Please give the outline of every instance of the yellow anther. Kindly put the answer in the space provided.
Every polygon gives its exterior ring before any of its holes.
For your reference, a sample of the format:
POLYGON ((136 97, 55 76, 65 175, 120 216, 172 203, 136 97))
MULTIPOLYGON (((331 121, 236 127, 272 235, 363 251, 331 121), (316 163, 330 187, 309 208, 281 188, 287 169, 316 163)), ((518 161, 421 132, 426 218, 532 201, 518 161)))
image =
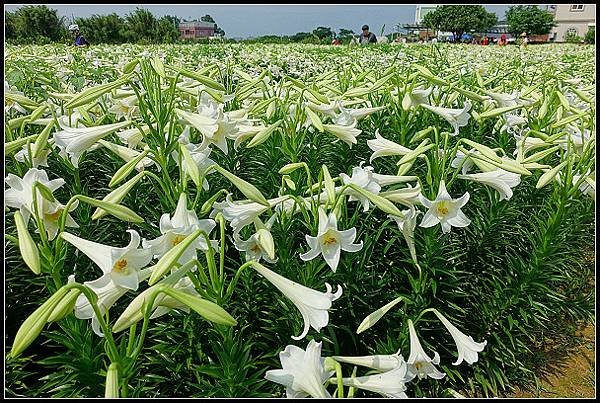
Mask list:
POLYGON ((126 271, 128 263, 126 259, 120 259, 114 264, 113 269, 114 270, 118 272, 122 272, 126 271))

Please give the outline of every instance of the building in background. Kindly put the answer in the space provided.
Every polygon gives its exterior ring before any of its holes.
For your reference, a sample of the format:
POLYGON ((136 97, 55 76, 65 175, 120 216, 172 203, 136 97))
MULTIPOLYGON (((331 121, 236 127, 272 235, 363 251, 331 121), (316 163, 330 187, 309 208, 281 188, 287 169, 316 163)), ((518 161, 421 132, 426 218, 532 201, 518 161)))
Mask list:
POLYGON ((415 17, 415 25, 421 25, 421 23, 425 15, 432 11, 433 11, 439 6, 437 5, 418 5, 416 6, 415 17))
POLYGON ((581 37, 585 35, 591 27, 595 28, 595 4, 558 4, 556 5, 545 6, 547 10, 553 13, 555 17, 555 21, 558 25, 552 29, 549 39, 556 42, 564 42, 568 33, 572 33, 581 37))
POLYGON ((214 23, 194 20, 192 21, 180 21, 178 26, 182 39, 207 38, 215 35, 216 24, 214 23))

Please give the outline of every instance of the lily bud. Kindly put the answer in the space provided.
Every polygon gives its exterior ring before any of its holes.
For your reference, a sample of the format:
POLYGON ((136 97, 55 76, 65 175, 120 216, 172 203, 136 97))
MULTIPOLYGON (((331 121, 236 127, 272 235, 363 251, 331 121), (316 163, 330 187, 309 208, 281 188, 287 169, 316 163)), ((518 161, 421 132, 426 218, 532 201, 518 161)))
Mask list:
POLYGON ((248 182, 240 178, 221 167, 215 164, 214 168, 220 173, 224 176, 235 186, 249 199, 266 206, 271 207, 269 203, 262 193, 254 186, 248 182))
POLYGON ((403 297, 398 297, 389 303, 378 309, 367 316, 361 323, 357 329, 355 333, 359 334, 363 332, 371 327, 384 316, 385 312, 386 313, 393 307, 403 299, 403 297))
POLYGON ((110 365, 107 371, 106 377, 105 392, 105 398, 119 398, 119 372, 117 363, 113 362, 110 365))
MULTIPOLYGON (((141 172, 129 180, 119 187, 115 189, 105 196, 102 200, 104 202, 119 204, 129 192, 138 181, 144 176, 144 172, 141 172)), ((91 218, 94 220, 101 218, 108 213, 100 208, 97 208, 93 214, 91 218)))
POLYGON ((35 274, 41 274, 41 267, 39 251, 36 245, 28 231, 26 225, 20 212, 16 211, 14 215, 17 230, 19 245, 19 249, 26 264, 35 274))

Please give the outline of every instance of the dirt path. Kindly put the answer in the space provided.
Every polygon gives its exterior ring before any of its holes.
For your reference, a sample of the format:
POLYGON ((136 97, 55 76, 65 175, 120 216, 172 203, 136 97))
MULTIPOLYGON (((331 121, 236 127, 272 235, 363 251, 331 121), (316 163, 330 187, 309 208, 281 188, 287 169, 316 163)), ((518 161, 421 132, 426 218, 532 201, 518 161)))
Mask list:
POLYGON ((531 397, 552 398, 557 398, 561 397, 570 398, 595 398, 595 326, 591 324, 577 332, 583 336, 581 343, 573 353, 567 356, 566 360, 554 363, 546 367, 539 376, 540 380, 539 390, 518 390, 510 397, 523 398, 531 397))

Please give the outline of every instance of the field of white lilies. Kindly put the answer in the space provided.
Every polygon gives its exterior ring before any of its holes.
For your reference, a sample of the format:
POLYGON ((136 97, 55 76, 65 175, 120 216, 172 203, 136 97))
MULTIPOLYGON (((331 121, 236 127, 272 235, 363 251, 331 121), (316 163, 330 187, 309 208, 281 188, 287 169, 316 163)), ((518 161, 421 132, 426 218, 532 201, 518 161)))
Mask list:
POLYGON ((549 341, 571 336, 576 325, 594 318, 593 257, 595 210, 595 48, 575 45, 541 45, 528 48, 457 45, 348 47, 221 44, 217 45, 103 46, 81 49, 58 45, 5 47, 5 317, 6 395, 30 397, 412 397, 504 396, 518 385, 534 385, 541 352, 549 341))

